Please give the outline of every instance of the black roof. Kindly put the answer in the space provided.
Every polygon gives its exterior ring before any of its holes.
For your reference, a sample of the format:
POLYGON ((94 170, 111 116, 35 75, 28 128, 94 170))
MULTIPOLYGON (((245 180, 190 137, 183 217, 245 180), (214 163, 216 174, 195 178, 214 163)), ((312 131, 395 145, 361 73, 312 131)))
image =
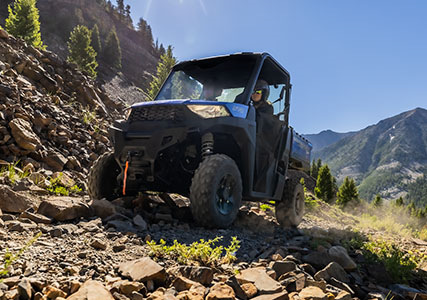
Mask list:
POLYGON ((202 81, 206 80, 211 80, 215 73, 227 74, 225 79, 223 74, 221 78, 214 78, 214 80, 220 81, 226 84, 226 82, 233 82, 235 85, 247 82, 257 62, 264 62, 264 64, 259 77, 265 80, 270 84, 277 84, 284 83, 288 84, 290 80, 289 72, 274 59, 270 54, 265 53, 242 52, 233 54, 210 57, 190 60, 181 62, 174 66, 174 70, 179 70, 184 69, 187 74, 202 81), (241 78, 241 82, 237 83, 235 78, 241 78), (212 72, 206 72, 207 69, 212 70, 212 72), (245 73, 245 77, 241 75, 245 73))

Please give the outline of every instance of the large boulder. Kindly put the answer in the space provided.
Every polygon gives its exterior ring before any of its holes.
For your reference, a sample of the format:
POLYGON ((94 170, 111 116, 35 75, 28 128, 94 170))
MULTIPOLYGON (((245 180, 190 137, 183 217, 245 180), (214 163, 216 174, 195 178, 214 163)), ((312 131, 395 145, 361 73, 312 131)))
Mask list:
POLYGON ((323 292, 320 288, 312 286, 310 286, 305 288, 299 293, 299 295, 300 299, 315 300, 326 300, 328 299, 328 295, 323 292))
POLYGON ((160 283, 164 283, 166 279, 166 272, 164 268, 158 264, 148 257, 126 262, 119 265, 119 271, 123 276, 131 278, 134 281, 139 281, 143 282, 145 281, 152 280, 160 283))
POLYGON ((55 197, 45 200, 43 200, 38 209, 37 213, 41 214, 48 217, 52 218, 58 221, 64 221, 71 220, 82 217, 87 218, 92 216, 92 212, 89 206, 85 203, 79 198, 67 197, 55 197))
POLYGON ((236 275, 237 280, 242 284, 245 283, 253 283, 259 291, 259 294, 270 294, 274 293, 281 292, 283 288, 280 283, 270 277, 267 273, 265 267, 257 267, 255 268, 251 268, 242 270, 240 274, 236 275))
POLYGON ((344 247, 340 246, 332 246, 328 251, 329 254, 333 261, 337 262, 339 264, 347 271, 349 271, 357 269, 357 265, 356 264, 349 256, 346 249, 344 247))
POLYGON ((174 276, 182 276, 194 281, 198 282, 204 285, 210 285, 213 279, 214 271, 214 270, 208 267, 198 266, 178 266, 176 267, 168 268, 167 273, 174 276))
POLYGON ((91 280, 89 280, 84 283, 77 292, 68 297, 67 300, 114 300, 114 299, 110 292, 105 288, 103 284, 97 281, 91 280))
POLYGON ((109 201, 105 199, 100 199, 102 200, 94 200, 90 203, 90 207, 91 207, 95 215, 103 219, 104 219, 117 213, 116 208, 114 204, 109 201))
POLYGON ((41 142, 38 136, 33 132, 31 124, 27 121, 21 118, 15 118, 9 122, 9 127, 10 125, 12 135, 15 139, 17 144, 23 149, 31 151, 35 151, 40 146, 41 142))
POLYGON ((314 278, 319 281, 319 280, 323 279, 327 281, 328 281, 332 278, 334 278, 340 281, 347 283, 349 282, 349 278, 347 274, 343 268, 338 263, 334 262, 332 262, 323 269, 318 272, 314 275, 314 278))
POLYGON ((36 203, 31 199, 14 191, 9 187, 5 185, 0 185, 0 209, 5 212, 14 213, 20 213, 36 205, 36 203))
POLYGON ((234 300, 236 299, 235 294, 232 288, 226 284, 222 282, 216 284, 210 288, 210 293, 206 296, 206 300, 234 300))
POLYGON ((43 159, 43 163, 44 161, 52 170, 57 171, 62 171, 64 167, 64 166, 68 161, 68 159, 66 158, 60 153, 54 150, 50 150, 47 154, 43 159))

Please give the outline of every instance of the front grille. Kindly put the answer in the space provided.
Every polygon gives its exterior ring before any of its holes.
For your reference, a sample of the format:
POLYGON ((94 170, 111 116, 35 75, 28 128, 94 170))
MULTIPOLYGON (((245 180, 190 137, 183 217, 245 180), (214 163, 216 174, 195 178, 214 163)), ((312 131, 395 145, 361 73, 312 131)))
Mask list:
POLYGON ((179 106, 173 105, 154 105, 152 106, 145 106, 133 108, 131 113, 129 117, 129 122, 144 121, 181 121, 184 119, 184 115, 183 108, 179 106))

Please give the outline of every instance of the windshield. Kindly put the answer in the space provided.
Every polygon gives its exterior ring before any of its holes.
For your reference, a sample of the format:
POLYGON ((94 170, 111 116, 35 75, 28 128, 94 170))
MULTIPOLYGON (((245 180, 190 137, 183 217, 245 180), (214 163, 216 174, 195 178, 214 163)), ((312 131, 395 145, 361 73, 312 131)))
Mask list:
POLYGON ((238 97, 242 95, 255 65, 255 59, 252 57, 236 57, 228 56, 188 62, 178 66, 173 70, 155 100, 183 99, 216 101, 227 102, 238 102, 242 100, 238 97))

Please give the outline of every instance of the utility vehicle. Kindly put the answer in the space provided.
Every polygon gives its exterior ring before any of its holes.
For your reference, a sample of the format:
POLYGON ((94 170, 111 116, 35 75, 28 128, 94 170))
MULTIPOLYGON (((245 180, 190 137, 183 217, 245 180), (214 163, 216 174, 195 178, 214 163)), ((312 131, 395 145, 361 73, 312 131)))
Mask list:
POLYGON ((140 192, 149 191, 180 194, 189 197, 191 211, 196 222, 205 227, 225 228, 231 225, 235 219, 242 201, 274 202, 277 221, 285 227, 296 226, 301 222, 304 209, 304 192, 298 176, 289 176, 291 169, 301 171, 309 169, 310 163, 311 144, 288 125, 291 87, 289 74, 269 53, 239 53, 187 61, 176 64, 154 100, 132 105, 126 119, 115 121, 109 130, 114 149, 114 153, 106 153, 97 159, 90 171, 88 187, 89 195, 96 199, 112 199, 126 195, 135 195, 140 192), (269 100, 274 109, 274 114, 268 115, 256 112, 251 96, 258 79, 266 81, 270 87, 269 100))

